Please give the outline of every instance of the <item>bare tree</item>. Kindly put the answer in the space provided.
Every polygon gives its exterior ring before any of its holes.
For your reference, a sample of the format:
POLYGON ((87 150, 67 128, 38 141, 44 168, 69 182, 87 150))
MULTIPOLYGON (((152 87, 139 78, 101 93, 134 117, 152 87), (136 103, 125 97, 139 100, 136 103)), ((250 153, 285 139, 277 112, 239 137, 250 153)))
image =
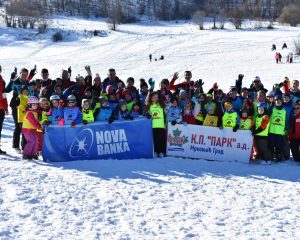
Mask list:
POLYGON ((195 25, 198 25, 199 29, 200 30, 204 30, 205 15, 205 11, 201 10, 200 10, 196 12, 195 12, 193 16, 192 20, 195 25))
POLYGON ((231 19, 232 24, 234 25, 236 29, 241 29, 242 23, 245 15, 245 11, 243 7, 242 6, 238 6, 233 8, 228 12, 228 15, 231 19))
POLYGON ((117 30, 117 26, 122 20, 122 10, 120 1, 118 1, 114 4, 113 5, 111 9, 110 9, 108 17, 109 17, 107 21, 109 29, 115 31, 117 30))
POLYGON ((296 54, 300 56, 300 34, 297 39, 294 40, 294 49, 296 54))
POLYGON ((291 25, 291 26, 295 26, 300 23, 300 5, 292 4, 289 5, 283 8, 279 18, 280 23, 287 23, 291 25))

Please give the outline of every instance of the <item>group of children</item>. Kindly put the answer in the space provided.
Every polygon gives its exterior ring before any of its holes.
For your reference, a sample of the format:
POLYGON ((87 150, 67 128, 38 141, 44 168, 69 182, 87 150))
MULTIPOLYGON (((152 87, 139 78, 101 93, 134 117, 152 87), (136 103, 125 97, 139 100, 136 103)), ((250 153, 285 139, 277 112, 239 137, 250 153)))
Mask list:
POLYGON ((190 124, 230 129, 234 132, 246 130, 250 130, 254 137, 253 150, 251 156, 253 161, 260 159, 268 161, 279 161, 290 158, 290 148, 295 161, 300 161, 300 155, 299 151, 300 141, 300 98, 299 81, 295 80, 291 83, 287 77, 283 82, 274 85, 270 92, 264 88, 259 77, 255 77, 250 88, 242 87, 243 74, 239 75, 235 85, 226 93, 219 88, 218 84, 214 83, 207 93, 203 93, 203 80, 193 81, 191 71, 186 71, 183 83, 175 84, 179 74, 175 73, 171 81, 164 79, 160 82, 158 91, 154 91, 155 81, 151 78, 147 83, 144 79, 140 79, 140 86, 139 90, 134 86, 135 80, 131 77, 127 79, 126 84, 116 77, 115 70, 110 68, 107 80, 102 81, 106 83, 105 90, 97 74, 93 83, 87 80, 92 76, 89 72, 87 77, 72 83, 67 87, 63 88, 64 81, 57 86, 59 79, 48 81, 48 85, 43 81, 34 81, 41 83, 24 85, 18 88, 18 95, 16 101, 18 122, 21 126, 23 137, 23 158, 28 159, 38 158, 38 154, 41 150, 42 139, 45 126, 53 125, 74 127, 78 124, 88 124, 96 121, 111 124, 116 120, 128 121, 145 116, 152 120, 154 150, 156 157, 164 157, 166 153, 166 133, 168 124, 174 125, 181 124, 185 125, 190 124), (40 88, 40 96, 35 96, 33 89, 40 88), (43 91, 43 86, 52 92, 47 96, 43 91))

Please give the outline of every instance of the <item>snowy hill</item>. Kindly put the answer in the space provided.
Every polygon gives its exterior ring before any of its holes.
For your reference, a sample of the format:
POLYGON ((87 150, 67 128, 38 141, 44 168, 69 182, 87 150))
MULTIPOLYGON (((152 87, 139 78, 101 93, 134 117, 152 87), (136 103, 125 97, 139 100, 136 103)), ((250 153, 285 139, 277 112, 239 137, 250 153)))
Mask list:
MULTIPOLYGON (((291 160, 286 162, 269 166, 244 164, 231 162, 214 162, 174 158, 121 161, 83 161, 64 163, 47 163, 21 160, 19 155, 11 150, 13 122, 12 117, 7 116, 2 134, 2 146, 10 154, 0 157, 0 239, 176 239, 297 239, 299 234, 300 200, 299 166, 291 160)), ((179 71, 182 78, 184 70, 192 70, 195 79, 203 78, 205 91, 216 81, 225 90, 233 84, 239 72, 245 74, 245 85, 248 86, 255 76, 259 75, 267 88, 287 76, 291 79, 299 79, 299 63, 291 64, 275 64, 274 53, 269 50, 274 42, 279 49, 284 42, 291 47, 293 39, 299 35, 299 28, 276 26, 276 30, 250 30, 198 31, 195 26, 189 23, 145 22, 134 24, 122 25, 117 32, 107 31, 106 22, 60 17, 53 21, 53 29, 47 34, 38 37, 34 31, 0 28, 0 63, 3 69, 3 75, 7 81, 14 66, 31 68, 34 64, 38 64, 38 71, 47 66, 52 78, 59 76, 61 69, 72 65, 74 77, 77 73, 84 74, 84 65, 90 64, 93 72, 98 72, 103 79, 108 69, 114 66, 120 78, 126 80, 130 75, 136 79, 152 77, 158 81, 166 77, 170 78, 175 71, 179 71), (51 34, 61 28, 64 34, 69 34, 64 42, 51 43, 51 34), (88 36, 87 32, 97 29, 108 33, 98 37, 88 36), (165 56, 165 60, 150 63, 148 57, 151 52, 154 57, 165 56)))

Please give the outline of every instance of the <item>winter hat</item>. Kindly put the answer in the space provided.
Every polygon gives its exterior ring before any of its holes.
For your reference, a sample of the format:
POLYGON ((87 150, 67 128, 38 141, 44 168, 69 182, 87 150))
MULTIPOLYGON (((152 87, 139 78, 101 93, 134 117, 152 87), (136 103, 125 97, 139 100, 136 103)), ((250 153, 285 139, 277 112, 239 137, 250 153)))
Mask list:
POLYGON ((266 97, 274 97, 275 94, 273 90, 272 92, 271 90, 267 92, 266 97))
POLYGON ((212 98, 213 97, 212 94, 206 94, 207 99, 208 97, 212 98))
POLYGON ((237 91, 237 88, 234 86, 230 86, 229 91, 230 92, 237 91))
POLYGON ((128 77, 126 82, 128 83, 129 81, 133 81, 134 84, 134 80, 135 81, 133 77, 129 77, 129 79, 128 77))
POLYGON ((81 106, 82 108, 84 106, 85 102, 88 102, 89 103, 88 99, 82 99, 81 106))
POLYGON ((187 92, 186 91, 182 89, 181 91, 180 89, 179 96, 180 97, 184 97, 182 96, 186 95, 187 92))
POLYGON ((225 101, 224 104, 224 108, 231 107, 233 107, 232 102, 230 101, 225 101))
POLYGON ((84 77, 80 75, 78 75, 74 78, 79 81, 84 81, 84 77))
POLYGON ((259 76, 255 76, 254 81, 261 81, 260 77, 259 76))
POLYGON ((28 87, 24 85, 23 85, 21 89, 21 92, 25 90, 28 90, 28 87))
POLYGON ((108 102, 107 98, 103 96, 100 96, 99 99, 99 101, 101 105, 106 102, 108 102))
POLYGON ((128 103, 125 102, 127 101, 125 101, 121 99, 119 102, 119 106, 120 108, 128 103))
POLYGON ((109 84, 106 88, 106 93, 108 93, 112 91, 113 91, 113 87, 110 85, 109 84))

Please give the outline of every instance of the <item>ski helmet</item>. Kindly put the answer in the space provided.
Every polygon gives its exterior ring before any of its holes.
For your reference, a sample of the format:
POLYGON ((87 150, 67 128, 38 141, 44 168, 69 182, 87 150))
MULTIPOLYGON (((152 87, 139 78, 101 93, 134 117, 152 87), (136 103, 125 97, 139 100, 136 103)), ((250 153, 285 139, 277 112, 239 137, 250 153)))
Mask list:
POLYGON ((271 90, 267 92, 266 97, 274 97, 275 94, 273 90, 272 92, 271 90))
POLYGON ((30 96, 28 99, 27 104, 38 104, 39 102, 38 98, 34 96, 30 96))
POLYGON ((107 98, 103 96, 100 96, 99 99, 99 101, 101 105, 106 102, 107 102, 107 98))
POLYGON ((60 98, 58 95, 52 95, 50 98, 51 103, 53 100, 58 100, 59 102, 60 98))
POLYGON ((267 107, 266 103, 264 102, 260 102, 257 104, 257 108, 260 107, 262 107, 266 109, 267 107))
POLYGON ((274 101, 278 100, 282 100, 282 96, 280 95, 275 95, 274 99, 276 100, 274 101))
POLYGON ((76 101, 76 97, 73 95, 69 95, 67 98, 67 102, 75 102, 76 101))

